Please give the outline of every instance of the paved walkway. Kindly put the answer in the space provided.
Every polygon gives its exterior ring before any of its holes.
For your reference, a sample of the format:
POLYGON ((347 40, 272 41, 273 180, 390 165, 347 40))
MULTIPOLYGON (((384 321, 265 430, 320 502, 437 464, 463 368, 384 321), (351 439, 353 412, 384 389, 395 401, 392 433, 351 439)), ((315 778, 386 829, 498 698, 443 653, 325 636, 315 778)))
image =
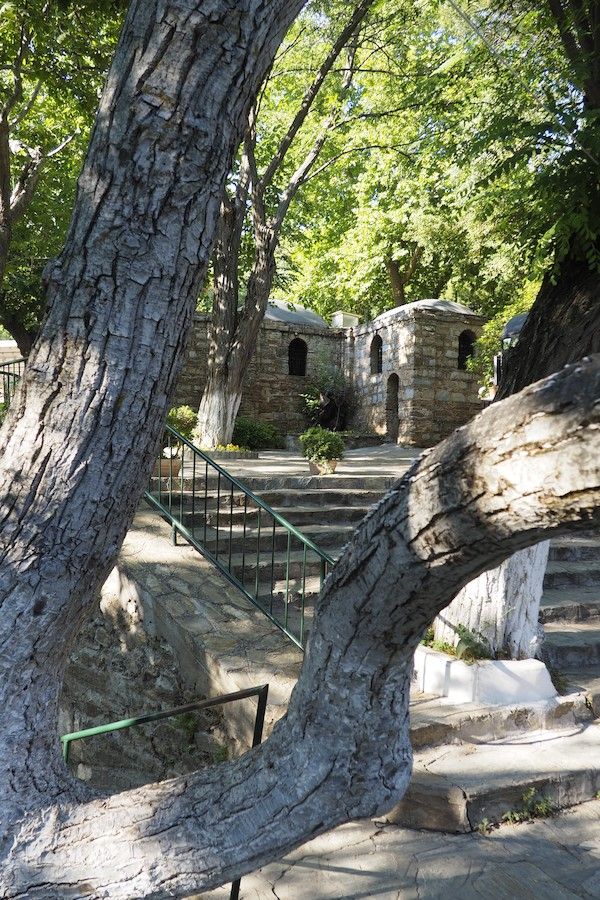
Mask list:
MULTIPOLYGON (((417 448, 407 448, 392 444, 384 444, 379 446, 347 450, 338 464, 335 477, 344 476, 363 476, 376 475, 399 476, 423 451, 417 448)), ((227 469, 235 473, 240 477, 247 476, 273 476, 300 475, 309 476, 308 462, 299 452, 285 451, 261 451, 258 459, 218 461, 227 469)))
MULTIPOLYGON (((506 825, 485 836, 477 834, 455 835, 414 831, 391 826, 380 828, 367 821, 348 824, 305 845, 278 862, 242 879, 240 900, 410 900, 469 900, 474 897, 489 900, 555 900, 559 898, 600 898, 600 801, 591 801, 553 818, 520 825, 506 825)), ((202 900, 225 900, 229 895, 229 887, 201 895, 202 900)))

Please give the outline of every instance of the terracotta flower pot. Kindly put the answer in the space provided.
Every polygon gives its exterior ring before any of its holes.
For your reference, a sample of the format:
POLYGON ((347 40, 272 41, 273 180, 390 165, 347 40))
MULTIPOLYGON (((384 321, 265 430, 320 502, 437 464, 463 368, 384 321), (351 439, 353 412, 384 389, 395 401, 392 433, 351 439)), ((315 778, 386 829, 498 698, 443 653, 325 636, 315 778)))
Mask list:
POLYGON ((337 459, 333 459, 329 460, 321 460, 309 461, 309 465, 310 473, 316 475, 329 475, 335 472, 338 461, 337 459))
POLYGON ((155 464, 153 474, 156 477, 167 477, 171 476, 175 477, 179 475, 181 468, 181 459, 175 457, 171 459, 161 458, 155 464))

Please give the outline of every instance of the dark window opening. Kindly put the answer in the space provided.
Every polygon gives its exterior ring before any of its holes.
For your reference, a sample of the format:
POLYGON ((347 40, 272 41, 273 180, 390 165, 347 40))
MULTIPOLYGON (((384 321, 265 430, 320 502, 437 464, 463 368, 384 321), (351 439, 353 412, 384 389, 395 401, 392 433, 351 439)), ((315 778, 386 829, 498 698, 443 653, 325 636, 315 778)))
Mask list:
POLYGON ((462 332, 459 337, 458 348, 458 370, 467 370, 467 361, 474 356, 474 348, 476 337, 474 333, 468 330, 462 332))
POLYGON ((288 351, 289 375, 306 376, 307 352, 308 348, 306 342, 298 338, 294 338, 289 345, 288 351))
POLYGON ((383 346, 382 338, 376 334, 371 343, 370 352, 370 370, 371 374, 382 374, 383 352, 382 354, 383 346))

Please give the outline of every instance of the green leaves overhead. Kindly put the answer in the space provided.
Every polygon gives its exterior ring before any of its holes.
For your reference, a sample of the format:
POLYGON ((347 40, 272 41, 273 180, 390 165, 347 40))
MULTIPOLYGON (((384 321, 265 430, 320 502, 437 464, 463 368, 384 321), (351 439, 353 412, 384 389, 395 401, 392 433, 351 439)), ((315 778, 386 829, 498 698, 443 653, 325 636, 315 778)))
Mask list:
POLYGON ((10 168, 9 195, 30 173, 34 162, 39 171, 24 204, 22 212, 9 223, 11 243, 3 281, 0 323, 34 334, 41 316, 43 303, 41 273, 46 260, 58 252, 63 242, 73 202, 76 182, 103 83, 117 40, 124 4, 105 0, 67 0, 51 3, 30 0, 26 3, 3 3, 0 9, 0 111, 9 126, 5 150, 10 168))

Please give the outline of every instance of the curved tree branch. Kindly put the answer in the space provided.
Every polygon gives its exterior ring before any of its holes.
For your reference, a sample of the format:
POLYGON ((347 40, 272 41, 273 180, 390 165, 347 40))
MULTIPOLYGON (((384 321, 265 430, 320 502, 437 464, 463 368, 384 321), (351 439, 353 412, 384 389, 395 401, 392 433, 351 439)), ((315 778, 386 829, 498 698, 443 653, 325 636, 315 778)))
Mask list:
POLYGON ((53 898, 146 896, 159 900, 213 887, 253 869, 341 822, 386 811, 401 797, 409 781, 411 757, 408 733, 408 701, 413 652, 424 629, 465 583, 512 552, 556 533, 600 523, 600 357, 574 366, 489 409, 423 457, 365 518, 322 590, 301 675, 285 716, 266 743, 227 765, 87 803, 58 802, 52 810, 32 811, 24 820, 13 852, 7 856, 0 878, 3 897, 53 898), (34 872, 23 863, 26 858, 37 860, 34 872))

